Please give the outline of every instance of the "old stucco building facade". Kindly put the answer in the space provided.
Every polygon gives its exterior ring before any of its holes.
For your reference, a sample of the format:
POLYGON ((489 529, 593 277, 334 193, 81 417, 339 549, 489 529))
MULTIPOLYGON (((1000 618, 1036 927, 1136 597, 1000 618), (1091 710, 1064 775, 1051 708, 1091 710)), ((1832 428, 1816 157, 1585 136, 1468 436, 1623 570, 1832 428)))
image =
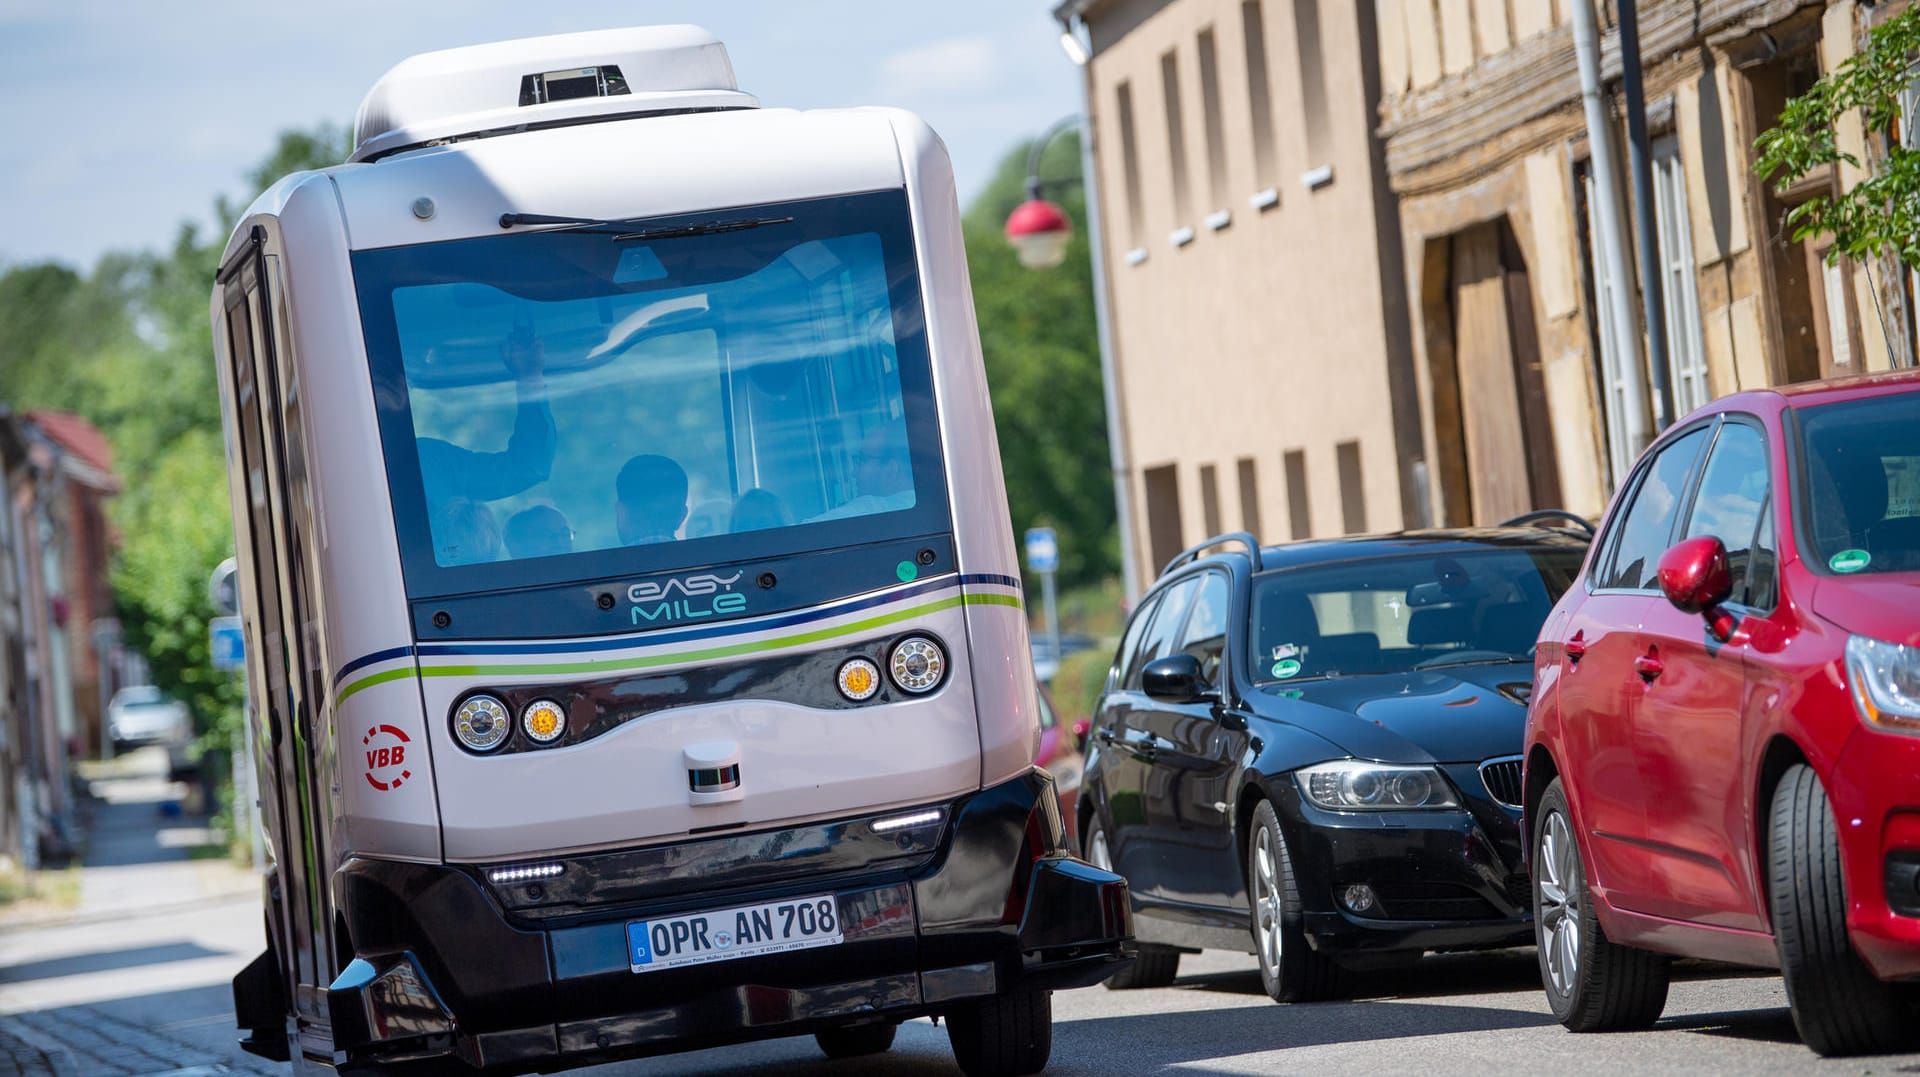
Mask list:
MULTIPOLYGON (((1587 139, 1567 0, 1067 0, 1055 12, 1088 46, 1086 72, 1136 557, 1146 580, 1180 545, 1242 527, 1269 541, 1433 524, 1491 523, 1536 507, 1564 507, 1595 518, 1638 448, 1625 433, 1623 379, 1649 384, 1643 341, 1618 342, 1593 314, 1607 284, 1594 270, 1587 139)), ((1905 5, 1847 0, 1641 0, 1640 27, 1666 320, 1672 415, 1735 390, 1913 362, 1912 277, 1884 266, 1825 265, 1822 244, 1792 240, 1780 222, 1793 203, 1859 177, 1817 174, 1782 195, 1753 177, 1751 144, 1785 100, 1851 54, 1870 25, 1905 5)), ((1620 114, 1618 39, 1611 0, 1598 0, 1605 86, 1616 125, 1620 114)), ((1867 162, 1874 139, 1912 134, 1864 131, 1855 122, 1839 134, 1867 162)), ((1624 183, 1624 129, 1613 134, 1624 183)))

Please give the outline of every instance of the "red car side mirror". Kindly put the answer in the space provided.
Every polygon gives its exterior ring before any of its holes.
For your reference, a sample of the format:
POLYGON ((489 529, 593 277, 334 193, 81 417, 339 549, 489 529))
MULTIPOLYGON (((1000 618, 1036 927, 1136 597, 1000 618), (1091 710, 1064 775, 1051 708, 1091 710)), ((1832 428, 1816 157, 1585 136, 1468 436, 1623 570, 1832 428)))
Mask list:
POLYGON ((1734 617, 1719 607, 1730 596, 1732 588, 1726 549, 1719 538, 1708 535, 1685 540, 1669 549, 1658 561, 1658 577, 1662 590, 1669 601, 1681 611, 1705 615, 1716 638, 1723 641, 1731 636, 1734 617))

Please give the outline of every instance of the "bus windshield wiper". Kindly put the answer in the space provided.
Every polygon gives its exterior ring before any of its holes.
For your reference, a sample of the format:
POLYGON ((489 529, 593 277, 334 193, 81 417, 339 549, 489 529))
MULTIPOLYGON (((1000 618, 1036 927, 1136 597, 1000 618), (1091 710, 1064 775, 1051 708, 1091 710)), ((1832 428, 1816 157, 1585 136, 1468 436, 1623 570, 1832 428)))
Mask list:
MULTIPOLYGON (((612 236, 613 242, 623 242, 691 237, 751 229, 765 225, 791 223, 792 216, 719 220, 621 233, 612 236)), ((631 224, 631 220, 620 221, 581 217, 509 212, 501 214, 499 222, 502 229, 531 225, 567 225, 606 228, 631 224)))
POLYGON ((614 243, 623 242, 700 236, 751 229, 765 225, 791 223, 794 218, 786 217, 753 218, 712 221, 618 234, 613 237, 614 243))

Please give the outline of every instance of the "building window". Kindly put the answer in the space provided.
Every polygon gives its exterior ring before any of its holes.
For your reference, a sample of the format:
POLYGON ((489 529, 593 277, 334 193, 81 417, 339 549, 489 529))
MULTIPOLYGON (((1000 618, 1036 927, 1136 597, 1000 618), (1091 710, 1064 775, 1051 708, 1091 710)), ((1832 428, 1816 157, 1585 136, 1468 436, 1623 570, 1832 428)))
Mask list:
POLYGON ((1244 0, 1241 6, 1243 34, 1248 80, 1249 102, 1257 186, 1263 189, 1272 189, 1276 172, 1273 123, 1263 15, 1260 0, 1244 0))
POLYGON ((1169 464, 1159 467, 1143 469, 1142 476, 1145 489, 1149 545, 1152 562, 1151 569, 1156 574, 1185 548, 1180 515, 1180 501, 1176 465, 1169 464))
POLYGON ((1318 0, 1294 0, 1295 34, 1310 166, 1316 168, 1330 164, 1331 153, 1318 0))
POLYGON ((1364 485, 1361 463, 1360 446, 1357 441, 1340 442, 1336 447, 1337 463, 1340 481, 1344 532, 1348 534, 1361 534, 1367 531, 1364 485))
POLYGON ((1665 333, 1669 362, 1669 399, 1672 409, 1671 420, 1676 420, 1707 402, 1711 397, 1702 342, 1701 320, 1684 174, 1676 141, 1669 139, 1655 145, 1652 160, 1657 247, 1663 280, 1666 322, 1665 333))
POLYGON ((1239 493, 1241 512, 1242 529, 1258 538, 1262 537, 1262 532, 1257 486, 1256 461, 1252 458, 1242 458, 1237 463, 1239 493))
POLYGON ((1161 56, 1160 63, 1168 141, 1174 216, 1177 226, 1185 223, 1189 215, 1188 166, 1186 156, 1176 51, 1170 50, 1161 56))
POLYGON ((1210 210, 1221 210, 1227 205, 1227 184, 1223 122, 1221 111, 1215 31, 1210 27, 1200 32, 1197 40, 1208 167, 1210 210))
POLYGON ((1607 275, 1601 253, 1598 219, 1595 207, 1596 188, 1590 171, 1582 176, 1586 224, 1585 234, 1590 276, 1593 285, 1591 315, 1600 354, 1599 368, 1602 384, 1602 405, 1610 470, 1609 490, 1624 480, 1636 456, 1636 447, 1629 443, 1626 420, 1629 379, 1639 376, 1622 354, 1611 313, 1615 284, 1607 275))
POLYGON ((1850 368, 1853 361, 1851 331, 1846 285, 1848 274, 1844 260, 1830 261, 1823 257, 1818 260, 1818 267, 1822 278, 1824 302, 1827 319, 1831 364, 1837 373, 1842 368, 1850 368))
POLYGON ((1199 467, 1200 490, 1202 502, 1203 525, 1206 537, 1211 537, 1223 533, 1218 493, 1217 470, 1214 465, 1206 464, 1199 467))
POLYGON ((1311 537, 1310 507, 1308 497, 1307 474, 1304 450, 1288 450, 1283 458, 1289 509, 1290 537, 1296 541, 1311 537))
POLYGON ((1116 108, 1120 130, 1123 176, 1130 234, 1130 245, 1138 246, 1144 230, 1138 154, 1132 94, 1130 83, 1123 81, 1116 87, 1116 108))

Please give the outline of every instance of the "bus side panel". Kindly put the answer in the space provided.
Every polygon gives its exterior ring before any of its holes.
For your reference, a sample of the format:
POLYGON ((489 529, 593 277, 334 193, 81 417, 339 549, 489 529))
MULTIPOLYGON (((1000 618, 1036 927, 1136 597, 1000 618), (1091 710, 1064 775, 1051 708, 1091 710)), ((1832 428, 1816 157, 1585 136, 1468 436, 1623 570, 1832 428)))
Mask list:
MULTIPOLYGON (((1017 582, 1020 574, 967 269, 958 202, 949 157, 937 135, 918 117, 900 110, 881 110, 890 117, 900 149, 909 198, 927 312, 927 329, 948 477, 958 564, 969 578, 996 577, 1017 582)), ((1032 766, 1040 738, 1037 695, 1026 621, 1017 607, 968 605, 968 633, 980 727, 982 786, 991 786, 1032 766)))
POLYGON ((322 787, 331 790, 336 848, 327 850, 329 867, 354 854, 432 861, 441 856, 438 810, 432 794, 431 755, 421 727, 421 706, 410 650, 412 641, 369 369, 362 339, 344 221, 332 179, 327 175, 291 190, 280 213, 289 327, 303 407, 320 572, 318 604, 325 611, 323 651, 337 664, 316 740, 331 740, 321 757, 335 762, 322 787), (383 766, 397 755, 403 765, 383 766), (386 678, 362 688, 370 677, 386 678))

